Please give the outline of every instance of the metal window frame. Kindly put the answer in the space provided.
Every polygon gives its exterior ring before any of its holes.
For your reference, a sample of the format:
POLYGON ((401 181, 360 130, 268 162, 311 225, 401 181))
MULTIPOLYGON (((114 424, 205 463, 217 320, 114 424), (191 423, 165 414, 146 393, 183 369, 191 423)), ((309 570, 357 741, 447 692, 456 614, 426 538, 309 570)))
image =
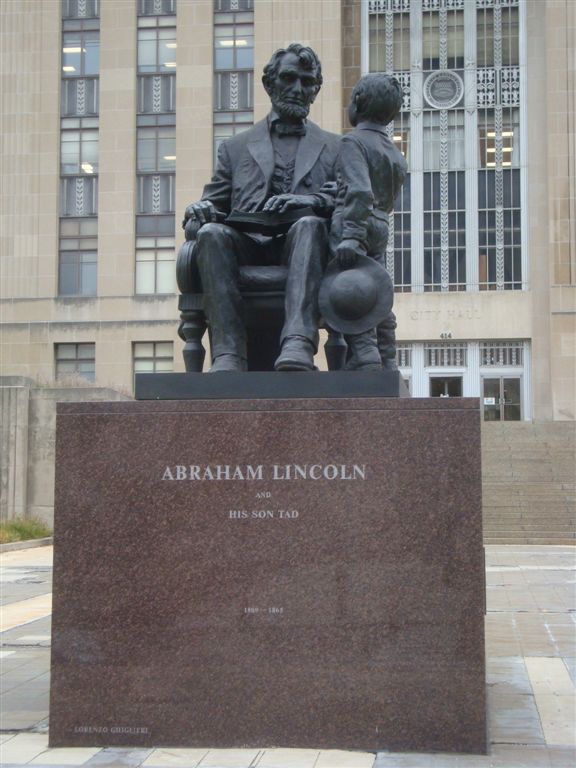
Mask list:
POLYGON ((75 362, 75 369, 72 375, 78 376, 92 383, 96 381, 96 346, 95 342, 54 342, 54 380, 64 379, 68 374, 58 372, 58 362, 75 362), (93 368, 92 375, 88 377, 84 375, 77 369, 77 365, 80 361, 93 363, 93 368), (58 350, 63 346, 75 348, 75 354, 74 358, 58 359, 58 350), (93 357, 89 358, 80 358, 78 355, 78 348, 81 346, 93 346, 93 357))
POLYGON ((132 359, 133 375, 135 375, 135 363, 138 361, 152 362, 153 366, 153 372, 157 372, 156 367, 157 361, 164 360, 171 360, 174 364, 174 342, 170 339, 165 340, 150 341, 142 340, 134 340, 132 343, 132 359), (140 357, 136 355, 136 348, 138 344, 153 344, 153 352, 152 356, 142 356, 140 357), (159 344, 168 344, 169 342, 172 346, 172 353, 171 357, 158 355, 156 353, 156 346, 159 344))

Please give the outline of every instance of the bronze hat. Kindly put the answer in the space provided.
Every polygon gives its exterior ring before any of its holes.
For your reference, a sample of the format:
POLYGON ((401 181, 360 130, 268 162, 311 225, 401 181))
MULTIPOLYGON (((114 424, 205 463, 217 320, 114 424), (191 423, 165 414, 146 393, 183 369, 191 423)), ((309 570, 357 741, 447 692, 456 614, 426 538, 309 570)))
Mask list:
POLYGON ((390 276, 384 267, 368 256, 359 256, 356 265, 350 269, 340 270, 335 259, 331 261, 326 270, 319 292, 319 306, 322 316, 331 328, 342 333, 354 335, 374 328, 390 314, 393 303, 393 285, 390 276))

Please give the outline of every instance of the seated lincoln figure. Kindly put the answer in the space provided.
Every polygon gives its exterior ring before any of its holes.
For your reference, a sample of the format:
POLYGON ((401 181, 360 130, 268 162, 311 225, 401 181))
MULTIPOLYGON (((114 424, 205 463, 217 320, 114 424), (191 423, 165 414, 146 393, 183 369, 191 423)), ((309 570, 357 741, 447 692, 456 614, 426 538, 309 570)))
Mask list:
POLYGON ((201 200, 186 207, 184 224, 196 234, 196 260, 204 294, 204 308, 211 329, 212 371, 241 371, 247 368, 246 332, 242 318, 242 301, 238 285, 238 267, 249 265, 285 265, 287 269, 284 323, 280 337, 281 347, 275 363, 275 370, 312 370, 318 345, 318 293, 328 255, 328 223, 334 204, 335 167, 340 136, 324 131, 306 118, 322 83, 321 63, 313 50, 296 43, 275 52, 264 70, 262 81, 273 105, 268 116, 248 130, 223 142, 219 150, 217 164, 212 180, 205 186, 201 200), (302 215, 284 235, 271 237, 257 233, 241 232, 221 222, 233 210, 243 212, 269 211, 278 213, 303 208, 312 209, 313 215, 302 215))

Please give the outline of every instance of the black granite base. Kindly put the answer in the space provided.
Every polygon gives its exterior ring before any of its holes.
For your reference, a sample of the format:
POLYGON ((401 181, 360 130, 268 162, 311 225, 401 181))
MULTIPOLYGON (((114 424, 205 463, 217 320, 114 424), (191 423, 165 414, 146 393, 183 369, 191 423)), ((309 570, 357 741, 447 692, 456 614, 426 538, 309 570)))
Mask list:
MULTIPOLYGON (((470 398, 320 398, 59 403, 57 412, 55 528, 50 734, 50 747, 81 746, 346 749, 486 753, 484 606, 479 402, 470 398)), ((440 765, 463 764, 448 758, 440 765)))
POLYGON ((318 398, 367 397, 409 397, 408 389, 399 371, 376 371, 287 372, 162 373, 135 374, 135 399, 140 400, 236 399, 318 398))

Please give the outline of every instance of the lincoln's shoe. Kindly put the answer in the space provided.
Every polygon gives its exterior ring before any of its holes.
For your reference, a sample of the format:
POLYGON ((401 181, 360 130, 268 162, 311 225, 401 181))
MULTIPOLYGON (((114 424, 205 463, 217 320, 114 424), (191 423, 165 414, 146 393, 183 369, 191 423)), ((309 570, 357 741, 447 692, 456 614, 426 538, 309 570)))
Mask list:
POLYGON ((309 371, 314 370, 314 348, 312 343, 304 337, 298 336, 286 337, 282 347, 281 354, 277 359, 274 366, 276 371, 309 371))
POLYGON ((209 371, 211 373, 241 371, 246 371, 247 368, 246 361, 236 355, 230 354, 223 354, 216 357, 209 371))
POLYGON ((393 358, 385 358, 382 362, 382 367, 386 370, 395 371, 399 370, 395 359, 393 358))

